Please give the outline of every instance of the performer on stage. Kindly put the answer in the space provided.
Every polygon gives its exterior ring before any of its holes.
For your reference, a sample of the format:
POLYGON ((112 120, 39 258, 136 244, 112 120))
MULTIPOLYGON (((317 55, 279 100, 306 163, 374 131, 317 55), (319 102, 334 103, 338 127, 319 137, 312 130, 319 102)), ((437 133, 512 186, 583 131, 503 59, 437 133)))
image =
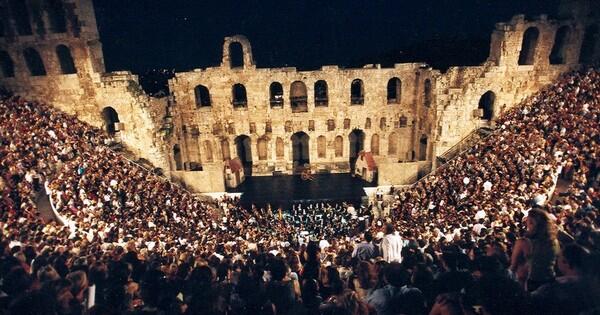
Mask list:
POLYGON ((312 181, 314 179, 314 175, 311 172, 311 171, 310 167, 305 167, 301 175, 301 178, 304 180, 308 180, 312 181))

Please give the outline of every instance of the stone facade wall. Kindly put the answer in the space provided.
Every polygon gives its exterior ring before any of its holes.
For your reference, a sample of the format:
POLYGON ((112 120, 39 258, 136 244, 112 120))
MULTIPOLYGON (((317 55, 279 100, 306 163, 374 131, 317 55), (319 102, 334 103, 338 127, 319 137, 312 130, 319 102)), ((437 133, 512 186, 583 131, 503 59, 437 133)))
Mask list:
POLYGON ((364 149, 371 152, 372 138, 379 138, 376 159, 380 162, 410 159, 415 145, 414 134, 429 134, 430 124, 421 121, 431 121, 432 107, 423 107, 422 87, 424 79, 434 79, 435 71, 420 68, 420 64, 400 64, 392 68, 382 68, 375 66, 359 69, 341 69, 336 66, 325 66, 319 71, 298 71, 294 68, 257 69, 252 65, 241 68, 231 68, 225 59, 221 67, 178 73, 170 82, 170 88, 177 104, 173 108, 181 119, 181 125, 175 127, 176 138, 173 142, 182 148, 185 161, 205 164, 220 163, 225 157, 220 146, 225 142, 232 157, 236 154, 236 137, 244 135, 250 138, 253 167, 253 175, 272 175, 273 171, 293 172, 293 160, 292 135, 302 131, 309 136, 309 148, 310 164, 316 169, 326 169, 332 172, 349 172, 350 143, 348 137, 353 130, 361 130, 365 134, 364 149), (300 81, 306 86, 307 108, 305 112, 294 112, 291 107, 290 92, 292 83, 300 81), (324 80, 328 87, 328 106, 315 105, 314 87, 317 80, 324 80), (364 103, 360 105, 351 105, 351 82, 358 78, 364 83, 364 103), (247 106, 239 108, 233 106, 232 86, 239 83, 245 86, 247 93, 247 106), (387 84, 391 78, 399 78, 401 82, 401 99, 390 104, 387 99, 387 84), (270 103, 270 84, 278 81, 283 87, 283 104, 273 107, 270 103), (211 106, 197 107, 195 88, 201 84, 209 89, 211 106), (343 137, 342 156, 336 156, 335 142, 337 137, 343 137), (394 132, 396 153, 389 154, 389 137, 394 132), (259 142, 263 138, 266 142, 266 155, 259 155, 259 142), (325 137, 325 150, 319 153, 318 137, 325 137), (277 138, 284 143, 283 155, 277 153, 277 138), (197 135, 186 132, 192 129, 197 130, 197 135), (401 117, 407 124, 400 125, 401 117), (207 151, 207 141, 211 147, 207 151))
POLYGON ((493 126, 495 117, 552 81, 561 73, 579 67, 581 51, 587 51, 587 60, 598 60, 600 56, 600 35, 590 36, 600 26, 598 10, 581 9, 599 6, 587 0, 564 1, 559 20, 550 20, 544 15, 529 21, 519 14, 506 23, 498 23, 491 37, 489 59, 480 66, 454 67, 443 73, 420 63, 397 64, 390 69, 371 64, 359 69, 344 69, 337 66, 324 66, 318 71, 299 71, 295 68, 256 68, 250 41, 241 35, 224 38, 221 66, 178 73, 169 82, 171 96, 160 99, 149 97, 140 88, 137 76, 125 71, 106 73, 93 7, 91 0, 64 0, 58 17, 35 0, 25 0, 28 20, 18 19, 8 1, 0 0, 4 33, 0 35, 0 85, 14 93, 48 102, 98 127, 108 128, 103 110, 110 107, 118 114, 120 130, 114 135, 136 156, 144 158, 176 180, 199 192, 224 191, 224 159, 237 157, 236 139, 249 138, 253 176, 295 172, 293 138, 296 134, 308 139, 308 148, 299 160, 309 160, 313 171, 350 172, 350 135, 359 130, 364 134, 363 150, 374 153, 380 184, 405 184, 421 177, 435 167, 436 158, 450 149, 479 127, 493 126), (33 49, 38 53, 46 73, 34 76, 25 55, 33 49), (487 108, 489 116, 482 119, 479 105, 482 95, 489 91, 493 92, 493 100, 487 108), (388 84, 394 77, 401 81, 400 97, 388 100, 388 84), (321 106, 324 99, 315 97, 315 83, 322 80, 327 83, 327 106, 321 106), (245 86, 246 106, 233 99, 232 88, 237 84, 245 86), (363 82, 361 102, 353 101, 351 86, 357 78, 363 82), (273 82, 281 83, 283 94, 272 106, 270 87, 273 82), (64 49, 70 53, 75 72, 65 73, 64 49), (557 35, 566 31, 569 35, 562 38, 564 48, 556 50, 557 35), (297 92, 306 89, 306 98, 298 98, 297 92), (538 39, 524 46, 534 32, 538 39), (527 47, 535 47, 530 54, 521 54, 527 47), (6 64, 7 57, 13 65, 12 74, 6 64), (559 64, 550 64, 557 56, 561 59, 559 64), (237 55, 231 45, 237 46, 241 55, 237 55), (197 86, 202 86, 207 90, 196 92, 197 86), (292 103, 299 104, 298 110, 292 109, 292 103), (62 59, 56 49, 63 49, 62 59))
POLYGON ((542 16, 533 21, 526 21, 523 15, 516 15, 509 23, 498 23, 493 33, 489 58, 483 65, 475 67, 452 67, 438 81, 439 86, 437 98, 438 120, 435 129, 435 156, 440 156, 476 128, 493 124, 493 118, 489 121, 480 118, 476 113, 481 97, 490 90, 494 93, 493 117, 497 117, 507 110, 554 80, 562 73, 577 68, 579 64, 579 53, 582 43, 585 25, 574 20, 554 21, 542 16), (525 31, 533 27, 540 30, 532 65, 519 65, 519 59, 525 31), (569 28, 569 35, 564 47, 564 61, 560 64, 550 64, 550 57, 555 41, 557 30, 564 26, 569 28))

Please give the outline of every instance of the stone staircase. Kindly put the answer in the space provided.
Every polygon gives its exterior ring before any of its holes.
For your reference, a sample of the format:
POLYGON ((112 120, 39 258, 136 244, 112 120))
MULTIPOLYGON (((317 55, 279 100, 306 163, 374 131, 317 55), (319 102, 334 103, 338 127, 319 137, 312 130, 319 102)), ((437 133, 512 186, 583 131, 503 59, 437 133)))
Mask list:
POLYGON ((444 164, 458 155, 472 147, 476 144, 484 139, 491 134, 493 130, 487 127, 483 127, 474 130, 453 146, 437 157, 437 165, 439 166, 444 164))

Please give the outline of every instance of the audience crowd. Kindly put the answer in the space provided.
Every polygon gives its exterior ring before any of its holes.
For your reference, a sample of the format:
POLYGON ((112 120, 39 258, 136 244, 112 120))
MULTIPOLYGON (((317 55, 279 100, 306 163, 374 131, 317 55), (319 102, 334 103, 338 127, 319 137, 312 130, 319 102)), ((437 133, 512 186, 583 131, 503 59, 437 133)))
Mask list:
POLYGON ((600 314, 600 230, 598 187, 600 159, 600 71, 591 69, 566 75, 495 120, 497 127, 491 135, 411 187, 397 190, 389 218, 374 217, 369 208, 324 203, 295 205, 292 209, 246 209, 227 197, 214 201, 203 201, 106 147, 103 132, 46 105, 6 96, 0 102, 0 312, 6 314, 475 314, 600 314), (39 197, 47 191, 64 224, 44 219, 37 207, 39 197))

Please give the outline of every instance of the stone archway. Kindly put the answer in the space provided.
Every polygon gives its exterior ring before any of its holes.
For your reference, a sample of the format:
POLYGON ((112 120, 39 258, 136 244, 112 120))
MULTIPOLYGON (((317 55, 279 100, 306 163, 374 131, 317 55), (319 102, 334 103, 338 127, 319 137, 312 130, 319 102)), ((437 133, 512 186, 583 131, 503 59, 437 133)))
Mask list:
POLYGON ((309 146, 310 138, 305 132, 296 132, 291 136, 292 146, 292 160, 294 164, 294 168, 307 164, 310 164, 310 150, 309 146))
POLYGON ((532 26, 525 31, 523 36, 521 50, 519 55, 518 64, 521 65, 533 65, 535 62, 535 56, 538 44, 539 32, 538 28, 532 26))
POLYGON ((354 129, 348 136, 349 140, 349 159, 351 171, 352 173, 354 170, 355 164, 360 152, 360 151, 364 150, 365 134, 362 130, 358 129, 354 129))
POLYGON ((120 122, 119 117, 117 111, 113 108, 109 106, 105 107, 102 111, 102 115, 104 122, 105 128, 107 133, 112 136, 113 135, 118 131, 115 125, 120 122))
POLYGON ((249 136, 245 135, 240 135, 235 138, 235 143, 236 147, 237 155, 241 162, 244 167, 244 171, 246 175, 251 175, 253 162, 252 157, 251 141, 249 136))
POLYGON ((485 120, 490 121, 492 120, 494 113, 495 97, 496 99, 495 93, 491 91, 488 91, 482 95, 479 101, 479 103, 478 108, 482 110, 482 114, 480 118, 485 120))

